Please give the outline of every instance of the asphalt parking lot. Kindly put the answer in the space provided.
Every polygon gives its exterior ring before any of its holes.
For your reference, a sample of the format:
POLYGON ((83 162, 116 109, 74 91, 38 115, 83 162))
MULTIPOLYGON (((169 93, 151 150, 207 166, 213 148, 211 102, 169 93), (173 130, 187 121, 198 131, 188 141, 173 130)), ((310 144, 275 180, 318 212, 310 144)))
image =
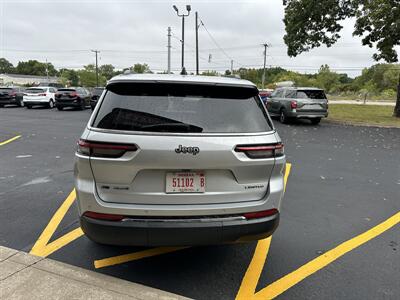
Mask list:
POLYGON ((74 204, 73 185, 73 161, 75 145, 92 111, 63 111, 7 107, 0 109, 0 244, 9 247, 49 257, 64 262, 196 299, 265 299, 277 296, 283 299, 349 298, 354 299, 399 299, 400 295, 400 145, 400 129, 346 126, 323 122, 317 127, 304 122, 288 125, 275 124, 284 142, 288 161, 287 186, 281 214, 281 223, 272 238, 248 244, 187 248, 143 248, 99 246, 86 239, 80 231, 74 204))

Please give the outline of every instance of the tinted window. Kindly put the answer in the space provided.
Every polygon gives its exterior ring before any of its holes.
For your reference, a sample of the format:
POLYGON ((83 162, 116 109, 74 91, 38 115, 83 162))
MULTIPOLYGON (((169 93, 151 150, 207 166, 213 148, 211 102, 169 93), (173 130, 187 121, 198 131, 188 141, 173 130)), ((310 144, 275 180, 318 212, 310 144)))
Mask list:
POLYGON ((93 90, 93 95, 100 96, 102 93, 104 89, 105 88, 96 88, 94 89, 93 90))
MULTIPOLYGON (((243 98, 234 99, 234 95, 229 93, 230 88, 225 88, 225 92, 221 92, 217 86, 200 86, 194 89, 184 85, 172 85, 157 87, 153 84, 146 88, 140 87, 141 91, 133 89, 128 92, 124 89, 118 89, 108 90, 93 124, 94 127, 119 130, 163 132, 191 132, 214 133, 232 133, 263 132, 271 130, 263 105, 258 98, 256 89, 243 98)), ((242 91, 242 97, 247 95, 242 91)))
POLYGON ((26 88, 26 93, 31 93, 35 94, 38 93, 42 93, 46 92, 46 89, 32 88, 28 88, 27 90, 26 88))
POLYGON ((326 99, 326 96, 323 90, 298 90, 297 93, 297 98, 300 99, 326 99))
POLYGON ((12 88, 0 88, 0 92, 11 92, 12 90, 12 88))
POLYGON ((63 89, 58 89, 58 92, 72 92, 77 90, 73 88, 61 88, 63 89))

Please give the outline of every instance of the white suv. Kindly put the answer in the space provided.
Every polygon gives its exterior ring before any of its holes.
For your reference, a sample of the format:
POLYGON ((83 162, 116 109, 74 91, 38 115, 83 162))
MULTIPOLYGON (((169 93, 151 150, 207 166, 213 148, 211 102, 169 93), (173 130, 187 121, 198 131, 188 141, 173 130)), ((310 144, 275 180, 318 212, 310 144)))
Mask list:
POLYGON ((26 89, 23 98, 24 107, 25 106, 29 109, 36 105, 45 106, 49 108, 53 108, 54 104, 55 94, 57 90, 53 87, 32 87, 26 89))
POLYGON ((280 205, 284 190, 285 157, 282 143, 259 97, 257 87, 249 81, 231 78, 194 76, 143 74, 131 74, 114 77, 109 81, 78 143, 75 165, 75 183, 81 227, 89 238, 98 243, 118 245, 197 245, 227 243, 260 239, 271 235, 278 225, 280 205))

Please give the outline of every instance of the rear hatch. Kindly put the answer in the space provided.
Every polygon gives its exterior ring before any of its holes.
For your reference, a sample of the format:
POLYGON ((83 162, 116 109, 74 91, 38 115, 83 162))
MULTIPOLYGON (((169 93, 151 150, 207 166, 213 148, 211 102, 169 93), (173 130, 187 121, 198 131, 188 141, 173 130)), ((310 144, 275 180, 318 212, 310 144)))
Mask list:
POLYGON ((56 93, 55 97, 57 101, 67 102, 72 101, 76 99, 78 95, 77 94, 76 89, 69 88, 64 88, 62 89, 58 89, 57 93, 56 93))
POLYGON ((90 163, 96 184, 97 194, 103 201, 117 203, 142 204, 212 204, 260 200, 268 193, 269 180, 275 163, 272 148, 276 146, 276 138, 265 110, 257 95, 258 91, 254 86, 241 87, 171 83, 125 83, 110 84, 92 124, 90 132, 86 139, 80 141, 79 151, 90 155, 90 163), (265 148, 255 150, 253 146, 265 148))
POLYGON ((46 99, 46 89, 38 88, 28 88, 30 89, 26 89, 24 96, 24 100, 39 100, 46 99))
POLYGON ((315 89, 300 89, 296 91, 297 111, 307 112, 311 112, 326 111, 328 106, 327 107, 328 102, 327 98, 323 90, 315 89))

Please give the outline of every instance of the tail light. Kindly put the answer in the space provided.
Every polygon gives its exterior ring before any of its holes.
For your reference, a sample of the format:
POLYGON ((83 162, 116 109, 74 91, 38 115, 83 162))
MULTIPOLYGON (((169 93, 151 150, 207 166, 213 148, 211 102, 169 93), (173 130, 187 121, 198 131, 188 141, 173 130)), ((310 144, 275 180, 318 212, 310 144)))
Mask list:
POLYGON ((292 100, 290 103, 291 109, 296 109, 297 107, 297 101, 292 100))
POLYGON ((241 152, 245 153, 247 157, 254 159, 262 159, 269 158, 280 157, 284 155, 284 147, 282 143, 276 143, 278 144, 264 145, 240 145, 236 146, 235 151, 236 152, 241 152))
POLYGON ((11 97, 15 97, 16 96, 16 92, 12 91, 14 92, 12 92, 9 94, 11 97))
POLYGON ((137 151, 137 146, 132 144, 123 144, 105 143, 89 141, 80 139, 78 142, 78 146, 77 151, 78 153, 83 155, 95 157, 114 158, 118 158, 125 154, 126 152, 131 151, 137 151))
POLYGON ((274 215, 280 212, 278 210, 274 208, 275 209, 270 209, 268 210, 255 212, 245 213, 242 215, 247 219, 253 219, 262 218, 274 215))
POLYGON ((90 211, 86 211, 83 215, 86 217, 88 217, 94 219, 102 220, 115 221, 120 221, 125 218, 124 217, 123 215, 110 214, 100 213, 90 211))
POLYGON ((39 96, 46 96, 46 93, 41 93, 39 94, 37 95, 39 96))
POLYGON ((71 92, 69 95, 69 97, 77 97, 78 96, 77 92, 71 92))

